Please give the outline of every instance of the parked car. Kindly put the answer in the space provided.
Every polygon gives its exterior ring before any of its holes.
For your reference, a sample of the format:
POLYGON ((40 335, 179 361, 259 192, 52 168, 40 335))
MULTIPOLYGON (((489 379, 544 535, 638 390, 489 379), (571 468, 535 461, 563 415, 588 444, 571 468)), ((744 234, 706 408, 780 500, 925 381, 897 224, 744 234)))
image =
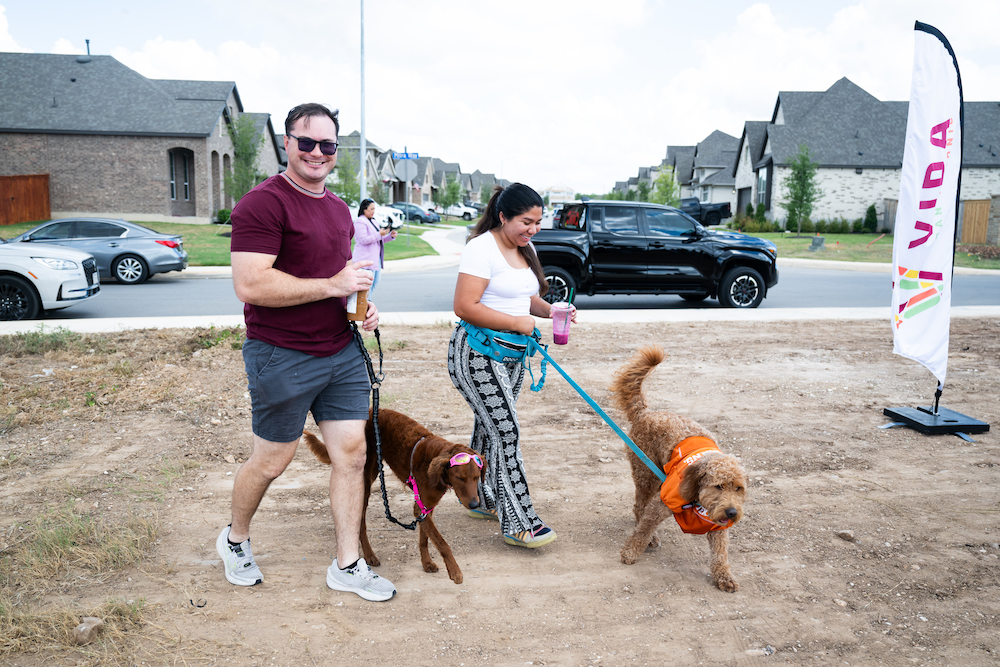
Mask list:
POLYGON ((137 224, 116 219, 96 218, 70 218, 52 220, 11 239, 11 243, 29 243, 35 245, 53 245, 66 246, 90 254, 95 258, 102 278, 114 278, 117 282, 127 284, 140 284, 154 274, 184 270, 188 265, 188 256, 183 248, 181 236, 162 234, 137 224))
POLYGON ((0 321, 36 319, 46 310, 57 310, 81 303, 94 297, 100 292, 100 279, 95 259, 89 254, 72 249, 55 246, 34 247, 17 243, 11 243, 0 239, 0 321))
POLYGON ((677 294, 687 301, 696 302, 709 298, 718 298, 725 307, 756 308, 778 280, 777 248, 771 241, 738 233, 708 230, 688 215, 672 207, 638 202, 589 200, 564 206, 552 229, 540 229, 531 239, 551 288, 544 298, 551 302, 568 300, 569 292, 588 294, 677 294))
POLYGON ((436 222, 440 221, 439 215, 420 206, 414 204, 403 202, 395 202, 389 206, 400 210, 406 215, 407 220, 416 220, 421 223, 436 222))
POLYGON ((405 215, 401 210, 388 206, 383 206, 375 203, 375 219, 382 228, 389 228, 395 230, 401 229, 405 222, 405 215))
POLYGON ((699 201, 696 197, 686 198, 680 200, 680 210, 687 214, 704 225, 709 226, 719 224, 722 219, 732 217, 730 205, 728 202, 720 203, 707 203, 699 201))
POLYGON ((486 210, 486 205, 482 203, 478 202, 472 202, 471 200, 467 200, 462 203, 467 207, 474 208, 478 214, 482 214, 486 210))
POLYGON ((479 213, 475 208, 467 206, 463 204, 455 204, 444 211, 445 214, 456 217, 460 217, 464 220, 469 221, 475 217, 479 217, 479 213))

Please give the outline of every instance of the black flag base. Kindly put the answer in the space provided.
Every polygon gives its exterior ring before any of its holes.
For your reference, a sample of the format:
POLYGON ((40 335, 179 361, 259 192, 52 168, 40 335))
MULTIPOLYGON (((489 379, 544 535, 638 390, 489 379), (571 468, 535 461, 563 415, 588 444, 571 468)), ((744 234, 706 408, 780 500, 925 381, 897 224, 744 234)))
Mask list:
POLYGON ((907 426, 925 434, 954 434, 958 435, 989 432, 989 424, 960 413, 939 406, 935 415, 933 407, 922 407, 916 408, 900 407, 898 408, 884 408, 883 414, 894 419, 895 423, 886 425, 881 428, 899 425, 907 426))

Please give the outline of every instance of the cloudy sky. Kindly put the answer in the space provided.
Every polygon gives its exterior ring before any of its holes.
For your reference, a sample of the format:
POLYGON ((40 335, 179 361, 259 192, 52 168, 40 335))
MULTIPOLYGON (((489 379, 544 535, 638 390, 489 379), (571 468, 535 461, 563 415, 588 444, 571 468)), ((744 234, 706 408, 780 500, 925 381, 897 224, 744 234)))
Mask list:
MULTIPOLYGON (((1000 3, 993 0, 873 0, 806 2, 799 0, 690 2, 646 0, 505 0, 496 3, 473 0, 365 0, 366 136, 379 147, 418 152, 536 186, 567 185, 578 192, 600 193, 664 158, 666 145, 693 145, 716 129, 739 137, 745 120, 770 120, 778 91, 822 91, 845 76, 881 100, 908 100, 915 19, 935 26, 948 37, 958 57, 967 101, 1000 100, 1000 3)), ((85 52, 87 38, 93 54, 110 55, 149 78, 235 81, 247 111, 268 112, 279 131, 289 107, 304 101, 322 101, 340 109, 344 134, 360 127, 361 0, 278 2, 259 0, 183 0, 140 2, 101 0, 0 0, 0 51, 73 54, 85 52)))

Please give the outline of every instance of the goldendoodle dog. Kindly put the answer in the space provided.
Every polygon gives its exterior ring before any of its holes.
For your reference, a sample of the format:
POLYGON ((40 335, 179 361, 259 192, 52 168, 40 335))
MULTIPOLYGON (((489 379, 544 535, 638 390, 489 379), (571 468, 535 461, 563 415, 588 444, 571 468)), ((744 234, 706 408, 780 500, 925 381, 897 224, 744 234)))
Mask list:
POLYGON ((616 373, 611 388, 614 403, 626 416, 630 424, 629 436, 655 464, 666 471, 667 479, 664 483, 626 446, 635 488, 634 514, 637 526, 621 551, 621 561, 632 565, 646 548, 660 546, 655 528, 672 514, 685 533, 707 534, 711 554, 712 582, 723 591, 734 592, 739 588, 732 575, 728 560, 728 528, 739 522, 743 515, 743 505, 746 493, 746 473, 737 457, 719 451, 712 433, 693 420, 676 414, 649 409, 642 386, 646 377, 666 356, 659 346, 645 346, 616 373))

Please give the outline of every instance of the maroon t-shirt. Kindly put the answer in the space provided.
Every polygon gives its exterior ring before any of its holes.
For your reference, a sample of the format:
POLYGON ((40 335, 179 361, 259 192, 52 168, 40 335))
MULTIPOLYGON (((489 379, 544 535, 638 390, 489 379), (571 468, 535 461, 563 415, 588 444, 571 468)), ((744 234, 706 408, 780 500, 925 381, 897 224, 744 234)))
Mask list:
MULTIPOLYGON (((351 240, 353 236, 353 219, 348 206, 330 191, 316 198, 298 190, 280 174, 268 179, 250 191, 237 203, 232 212, 231 251, 275 255, 274 268, 300 278, 328 278, 340 272, 351 259, 351 240)), ((247 337, 319 357, 332 356, 350 343, 353 334, 348 325, 344 298, 330 298, 325 300, 288 307, 273 308, 244 304, 247 337)))

